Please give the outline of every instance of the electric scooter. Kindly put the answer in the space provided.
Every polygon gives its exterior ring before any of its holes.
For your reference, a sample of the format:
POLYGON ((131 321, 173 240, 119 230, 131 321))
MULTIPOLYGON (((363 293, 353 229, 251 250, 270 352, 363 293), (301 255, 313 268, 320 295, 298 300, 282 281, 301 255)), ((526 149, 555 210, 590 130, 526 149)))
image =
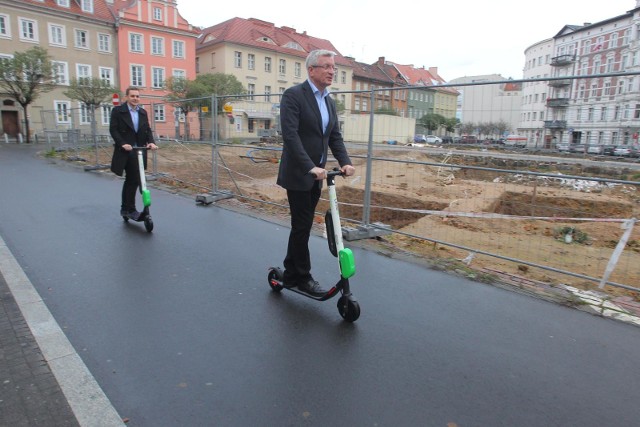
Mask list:
POLYGON ((144 166, 143 151, 148 149, 146 147, 132 147, 137 153, 137 157, 139 169, 140 187, 140 191, 144 208, 141 212, 133 212, 127 216, 123 216, 124 221, 127 222, 130 220, 137 222, 144 222, 145 229, 150 233, 153 229, 154 225, 149 211, 149 207, 151 204, 151 195, 146 185, 146 180, 144 166))
POLYGON ((350 290, 349 280, 355 273, 355 262, 352 250, 344 247, 343 242, 335 184, 335 177, 345 175, 336 167, 333 171, 328 171, 326 180, 328 189, 330 209, 325 213, 325 220, 329 249, 332 255, 338 258, 340 270, 340 278, 336 284, 324 294, 319 296, 314 296, 304 292, 296 287, 284 287, 283 282, 283 270, 278 267, 270 267, 268 273, 268 284, 274 292, 281 292, 283 288, 318 301, 325 301, 332 298, 340 293, 341 295, 337 303, 338 310, 343 319, 349 322, 355 322, 360 317, 360 307, 350 290))

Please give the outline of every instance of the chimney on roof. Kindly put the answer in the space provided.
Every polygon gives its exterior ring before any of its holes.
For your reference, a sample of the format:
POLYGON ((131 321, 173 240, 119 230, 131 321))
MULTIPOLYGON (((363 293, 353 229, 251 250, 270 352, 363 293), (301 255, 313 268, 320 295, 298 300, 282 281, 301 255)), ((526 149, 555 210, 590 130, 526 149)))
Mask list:
POLYGON ((584 26, 587 27, 585 26, 589 26, 593 23, 589 22, 584 22, 584 26))
MULTIPOLYGON (((381 65, 385 65, 385 57, 379 57, 377 64, 383 66, 381 65)), ((639 1, 640 1, 640 0, 637 0, 639 1)))

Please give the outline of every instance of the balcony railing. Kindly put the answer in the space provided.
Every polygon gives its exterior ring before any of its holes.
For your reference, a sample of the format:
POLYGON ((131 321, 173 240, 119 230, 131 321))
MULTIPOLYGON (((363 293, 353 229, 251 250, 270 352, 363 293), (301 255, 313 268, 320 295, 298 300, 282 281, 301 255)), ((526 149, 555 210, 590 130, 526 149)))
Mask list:
POLYGON ((570 99, 568 98, 548 98, 547 101, 547 105, 548 107, 557 108, 564 108, 569 106, 569 103, 570 99))
POLYGON ((550 80, 548 83, 548 85, 554 87, 558 87, 567 86, 571 84, 571 80, 569 79, 560 79, 556 80, 550 80))
POLYGON ((570 64, 576 60, 576 55, 568 54, 564 55, 562 55, 551 58, 551 65, 554 66, 561 66, 570 64))
POLYGON ((549 121, 544 121, 544 127, 548 129, 566 129, 567 124, 567 120, 547 120, 549 121))

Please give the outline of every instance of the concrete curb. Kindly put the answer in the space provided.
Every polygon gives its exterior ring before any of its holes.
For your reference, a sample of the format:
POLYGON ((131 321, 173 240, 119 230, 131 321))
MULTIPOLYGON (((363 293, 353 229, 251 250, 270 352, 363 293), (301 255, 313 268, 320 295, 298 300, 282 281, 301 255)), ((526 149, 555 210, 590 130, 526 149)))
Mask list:
POLYGON ((4 278, 44 357, 62 390, 79 424, 84 427, 101 427, 124 426, 122 419, 117 412, 67 338, 53 317, 40 296, 0 236, 0 273, 4 278))

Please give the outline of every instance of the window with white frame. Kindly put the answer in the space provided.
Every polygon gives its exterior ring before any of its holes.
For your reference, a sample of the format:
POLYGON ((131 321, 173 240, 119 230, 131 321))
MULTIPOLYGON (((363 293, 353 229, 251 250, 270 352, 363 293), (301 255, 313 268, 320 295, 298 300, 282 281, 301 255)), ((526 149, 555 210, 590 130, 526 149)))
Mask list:
POLYGON ((265 102, 271 102, 271 86, 265 86, 265 102))
POLYGON ((91 118, 89 108, 83 103, 79 103, 79 107, 78 111, 79 117, 79 123, 82 124, 90 124, 91 122, 91 118))
POLYGON ((129 48, 130 52, 143 53, 143 38, 142 34, 134 33, 129 33, 129 48))
POLYGON ((164 39, 160 37, 151 37, 151 54, 153 55, 164 56, 164 39))
POLYGON ((70 0, 56 0, 57 5, 63 7, 68 7, 70 6, 69 1, 70 0))
POLYGON ((600 120, 603 121, 607 120, 607 108, 608 107, 604 106, 601 108, 600 115, 600 120))
POLYGON ((618 34, 616 33, 612 33, 610 37, 610 47, 612 48, 616 48, 618 45, 618 34))
POLYGON ((65 27, 63 26, 49 23, 49 41, 50 45, 57 46, 66 46, 65 27))
POLYGON ((27 41, 36 42, 39 40, 38 35, 37 26, 37 22, 33 20, 23 18, 19 18, 18 21, 20 29, 20 40, 27 41))
POLYGON ((268 73, 270 73, 272 68, 272 62, 271 57, 265 57, 264 66, 264 71, 268 73))
POLYGON ((79 29, 75 29, 75 47, 83 49, 88 49, 89 47, 89 35, 87 30, 79 29))
POLYGON ((609 96, 611 91, 611 82, 605 82, 604 84, 603 95, 605 96, 609 96))
POLYGON ((162 9, 158 7, 154 7, 153 10, 153 19, 156 20, 161 21, 162 19, 162 9))
POLYGON ((166 117, 165 106, 164 104, 155 104, 154 107, 154 121, 157 122, 164 122, 166 121, 166 117))
POLYGON ((91 77, 91 65, 83 64, 76 64, 76 69, 77 79, 79 84, 88 83, 91 77))
POLYGON ((56 124, 70 124, 70 118, 69 114, 70 110, 70 105, 68 101, 54 101, 54 108, 56 112, 56 124))
POLYGON ((131 85, 134 86, 138 87, 142 87, 144 86, 144 82, 143 78, 144 74, 144 66, 140 65, 130 65, 131 81, 131 85))
POLYGON ((110 123, 110 117, 113 106, 109 104, 102 104, 100 108, 101 110, 101 124, 104 126, 108 126, 110 123))
POLYGON ((114 80, 113 78, 114 72, 113 68, 105 67, 99 67, 99 75, 101 80, 107 84, 111 86, 114 86, 114 80))
POLYGON ((0 38, 10 38, 11 36, 10 25, 10 21, 8 15, 2 14, 0 14, 0 38))
POLYGON ((347 73, 345 71, 341 71, 341 84, 346 84, 346 79, 347 73))
POLYGON ((286 60, 284 59, 280 59, 279 62, 279 74, 282 75, 286 75, 286 60))
POLYGON ((184 58, 185 56, 185 45, 184 41, 177 40, 173 40, 173 57, 176 58, 184 58))
POLYGON ((165 69, 163 68, 156 67, 152 67, 152 87, 157 89, 162 88, 164 87, 165 75, 165 69))
POLYGON ((111 51, 111 35, 102 33, 98 33, 98 50, 101 52, 110 53, 111 51))
POLYGON ((295 62, 294 67, 294 73, 295 77, 301 77, 301 74, 302 66, 300 62, 295 62))
POLYGON ((234 67, 237 68, 242 68, 242 52, 236 51, 234 51, 234 67))
POLYGON ((255 70, 255 54, 248 54, 247 57, 248 70, 255 70))
POLYGON ((186 70, 178 69, 173 69, 172 72, 172 76, 175 78, 181 78, 186 79, 186 70))
POLYGON ((94 9, 93 0, 81 0, 81 7, 82 11, 86 12, 93 13, 94 9))
POLYGON ((247 98, 252 101, 254 100, 255 88, 255 84, 249 83, 248 85, 248 89, 247 93, 248 97, 247 98))
POLYGON ((57 61, 52 61, 52 68, 56 84, 63 85, 68 85, 69 83, 68 66, 67 62, 57 61))

